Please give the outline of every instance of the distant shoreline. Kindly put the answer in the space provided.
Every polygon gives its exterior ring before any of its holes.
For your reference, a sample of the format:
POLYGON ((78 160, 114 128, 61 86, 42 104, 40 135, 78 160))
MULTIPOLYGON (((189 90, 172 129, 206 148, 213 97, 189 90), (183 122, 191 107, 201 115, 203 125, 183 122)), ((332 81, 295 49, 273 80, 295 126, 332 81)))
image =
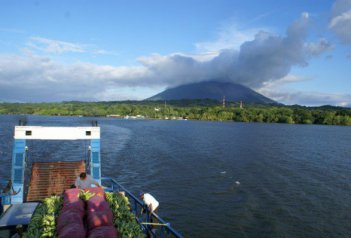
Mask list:
POLYGON ((73 102, 51 103, 0 103, 0 114, 19 115, 23 114, 32 115, 61 116, 100 117, 121 118, 134 120, 139 119, 181 120, 221 121, 248 122, 273 123, 303 124, 338 125, 351 126, 351 109, 331 106, 311 107, 300 106, 298 105, 289 106, 273 104, 244 104, 242 105, 238 102, 227 102, 224 108, 217 100, 175 100, 173 101, 135 101, 113 102, 73 102))

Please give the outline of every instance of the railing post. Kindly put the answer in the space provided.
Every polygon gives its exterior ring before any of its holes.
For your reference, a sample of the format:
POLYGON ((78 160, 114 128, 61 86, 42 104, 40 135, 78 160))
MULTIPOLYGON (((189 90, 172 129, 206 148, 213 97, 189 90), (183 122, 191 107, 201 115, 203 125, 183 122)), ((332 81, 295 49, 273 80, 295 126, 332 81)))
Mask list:
POLYGON ((18 193, 15 195, 13 195, 11 202, 13 204, 18 204, 23 203, 24 197, 23 199, 24 192, 23 194, 24 187, 25 173, 25 166, 26 140, 24 139, 15 139, 13 147, 12 162, 11 175, 11 179, 13 187, 13 189, 18 193))
POLYGON ((146 209, 146 222, 150 222, 150 213, 148 209, 146 209))
POLYGON ((164 238, 165 236, 165 228, 163 225, 161 228, 161 238, 164 238))
POLYGON ((136 217, 137 215, 137 201, 133 199, 134 201, 134 211, 136 217))
POLYGON ((92 139, 90 142, 91 149, 90 154, 90 163, 89 161, 90 169, 90 173, 93 178, 100 184, 101 184, 101 159, 100 143, 100 139, 92 139))

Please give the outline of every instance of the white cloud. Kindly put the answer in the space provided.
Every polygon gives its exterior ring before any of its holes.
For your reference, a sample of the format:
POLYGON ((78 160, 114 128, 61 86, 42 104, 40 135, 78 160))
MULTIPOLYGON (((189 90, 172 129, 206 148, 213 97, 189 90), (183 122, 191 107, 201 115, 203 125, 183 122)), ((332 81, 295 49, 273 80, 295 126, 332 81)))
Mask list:
POLYGON ((41 54, 43 53, 49 55, 53 55, 58 54, 58 55, 66 53, 78 53, 82 54, 83 53, 95 55, 116 55, 115 53, 102 49, 97 48, 95 45, 89 44, 75 43, 41 37, 30 37, 26 44, 26 48, 22 51, 38 53, 41 54))
POLYGON ((329 24, 329 28, 333 30, 343 43, 350 44, 351 44, 351 0, 338 0, 334 3, 332 11, 332 16, 329 24))
POLYGON ((267 31, 267 28, 240 29, 236 23, 232 23, 224 26, 217 32, 216 39, 213 41, 208 41, 195 43, 195 46, 198 52, 218 52, 224 49, 234 49, 238 50, 243 43, 254 39, 257 32, 262 31, 267 31))
POLYGON ((284 77, 280 79, 271 81, 264 82, 262 85, 263 86, 256 90, 263 94, 268 94, 273 91, 280 91, 282 87, 289 84, 299 82, 310 80, 313 78, 300 76, 289 74, 284 77))
POLYGON ((350 10, 343 12, 339 15, 333 17, 330 23, 330 27, 332 28, 337 27, 346 22, 349 22, 351 19, 351 10, 350 10))
POLYGON ((330 51, 334 49, 334 45, 333 45, 327 40, 323 38, 322 38, 317 42, 311 42, 306 44, 306 51, 307 51, 309 55, 314 56, 318 56, 323 53, 326 52, 330 51))
POLYGON ((114 90, 116 95, 111 95, 110 101, 119 99, 119 88, 123 88, 128 87, 132 88, 143 83, 138 80, 148 75, 147 70, 143 67, 116 67, 105 65, 98 65, 87 63, 78 63, 70 65, 63 64, 53 61, 48 58, 36 56, 28 56, 2 55, 0 58, 0 100, 4 101, 8 100, 15 101, 51 101, 74 100, 102 100, 98 96, 106 92, 114 90))
POLYGON ((86 51, 84 45, 80 44, 62 41, 44 38, 42 37, 30 37, 28 44, 27 42, 27 47, 31 49, 48 53, 60 54, 68 52, 83 53, 86 51))
POLYGON ((328 93, 314 92, 292 91, 283 90, 281 91, 275 91, 265 92, 265 96, 269 97, 273 99, 282 103, 290 105, 295 104, 310 106, 316 106, 327 105, 347 107, 351 107, 351 94, 336 94, 328 93))
POLYGON ((309 106, 331 105, 336 106, 351 107, 351 94, 324 93, 318 92, 310 92, 302 91, 287 89, 285 86, 292 83, 305 81, 309 80, 313 80, 313 78, 294 75, 289 74, 281 79, 277 80, 273 82, 267 82, 257 91, 262 94, 274 100, 288 105, 297 104, 309 106))
POLYGON ((142 100, 158 93, 163 90, 165 89, 163 88, 158 88, 160 87, 152 88, 148 88, 136 86, 137 87, 110 87, 104 90, 105 91, 97 92, 95 95, 96 100, 102 101, 121 100, 142 100))

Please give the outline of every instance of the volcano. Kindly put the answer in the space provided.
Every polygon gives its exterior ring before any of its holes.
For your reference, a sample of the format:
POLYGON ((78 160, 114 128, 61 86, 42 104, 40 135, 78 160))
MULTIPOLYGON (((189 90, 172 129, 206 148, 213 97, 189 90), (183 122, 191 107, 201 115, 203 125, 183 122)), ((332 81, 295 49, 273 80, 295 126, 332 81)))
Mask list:
POLYGON ((208 81, 206 82, 192 83, 190 84, 182 85, 172 88, 170 88, 149 98, 145 99, 150 101, 165 100, 171 100, 194 99, 203 99, 222 100, 224 96, 227 101, 242 101, 246 103, 272 104, 276 104, 277 102, 260 94, 249 88, 242 85, 229 82, 208 81))

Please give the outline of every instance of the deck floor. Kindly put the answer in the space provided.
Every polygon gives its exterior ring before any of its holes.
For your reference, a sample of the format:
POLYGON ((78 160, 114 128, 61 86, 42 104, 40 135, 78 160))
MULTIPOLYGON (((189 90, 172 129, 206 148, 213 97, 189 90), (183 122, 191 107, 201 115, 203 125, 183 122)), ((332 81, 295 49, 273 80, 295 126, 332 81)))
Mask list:
POLYGON ((40 201, 46 197, 53 195, 61 195, 65 189, 70 188, 72 184, 74 184, 75 180, 80 173, 85 171, 85 162, 83 161, 65 162, 34 162, 32 165, 31 177, 28 190, 27 197, 26 201, 40 201))

